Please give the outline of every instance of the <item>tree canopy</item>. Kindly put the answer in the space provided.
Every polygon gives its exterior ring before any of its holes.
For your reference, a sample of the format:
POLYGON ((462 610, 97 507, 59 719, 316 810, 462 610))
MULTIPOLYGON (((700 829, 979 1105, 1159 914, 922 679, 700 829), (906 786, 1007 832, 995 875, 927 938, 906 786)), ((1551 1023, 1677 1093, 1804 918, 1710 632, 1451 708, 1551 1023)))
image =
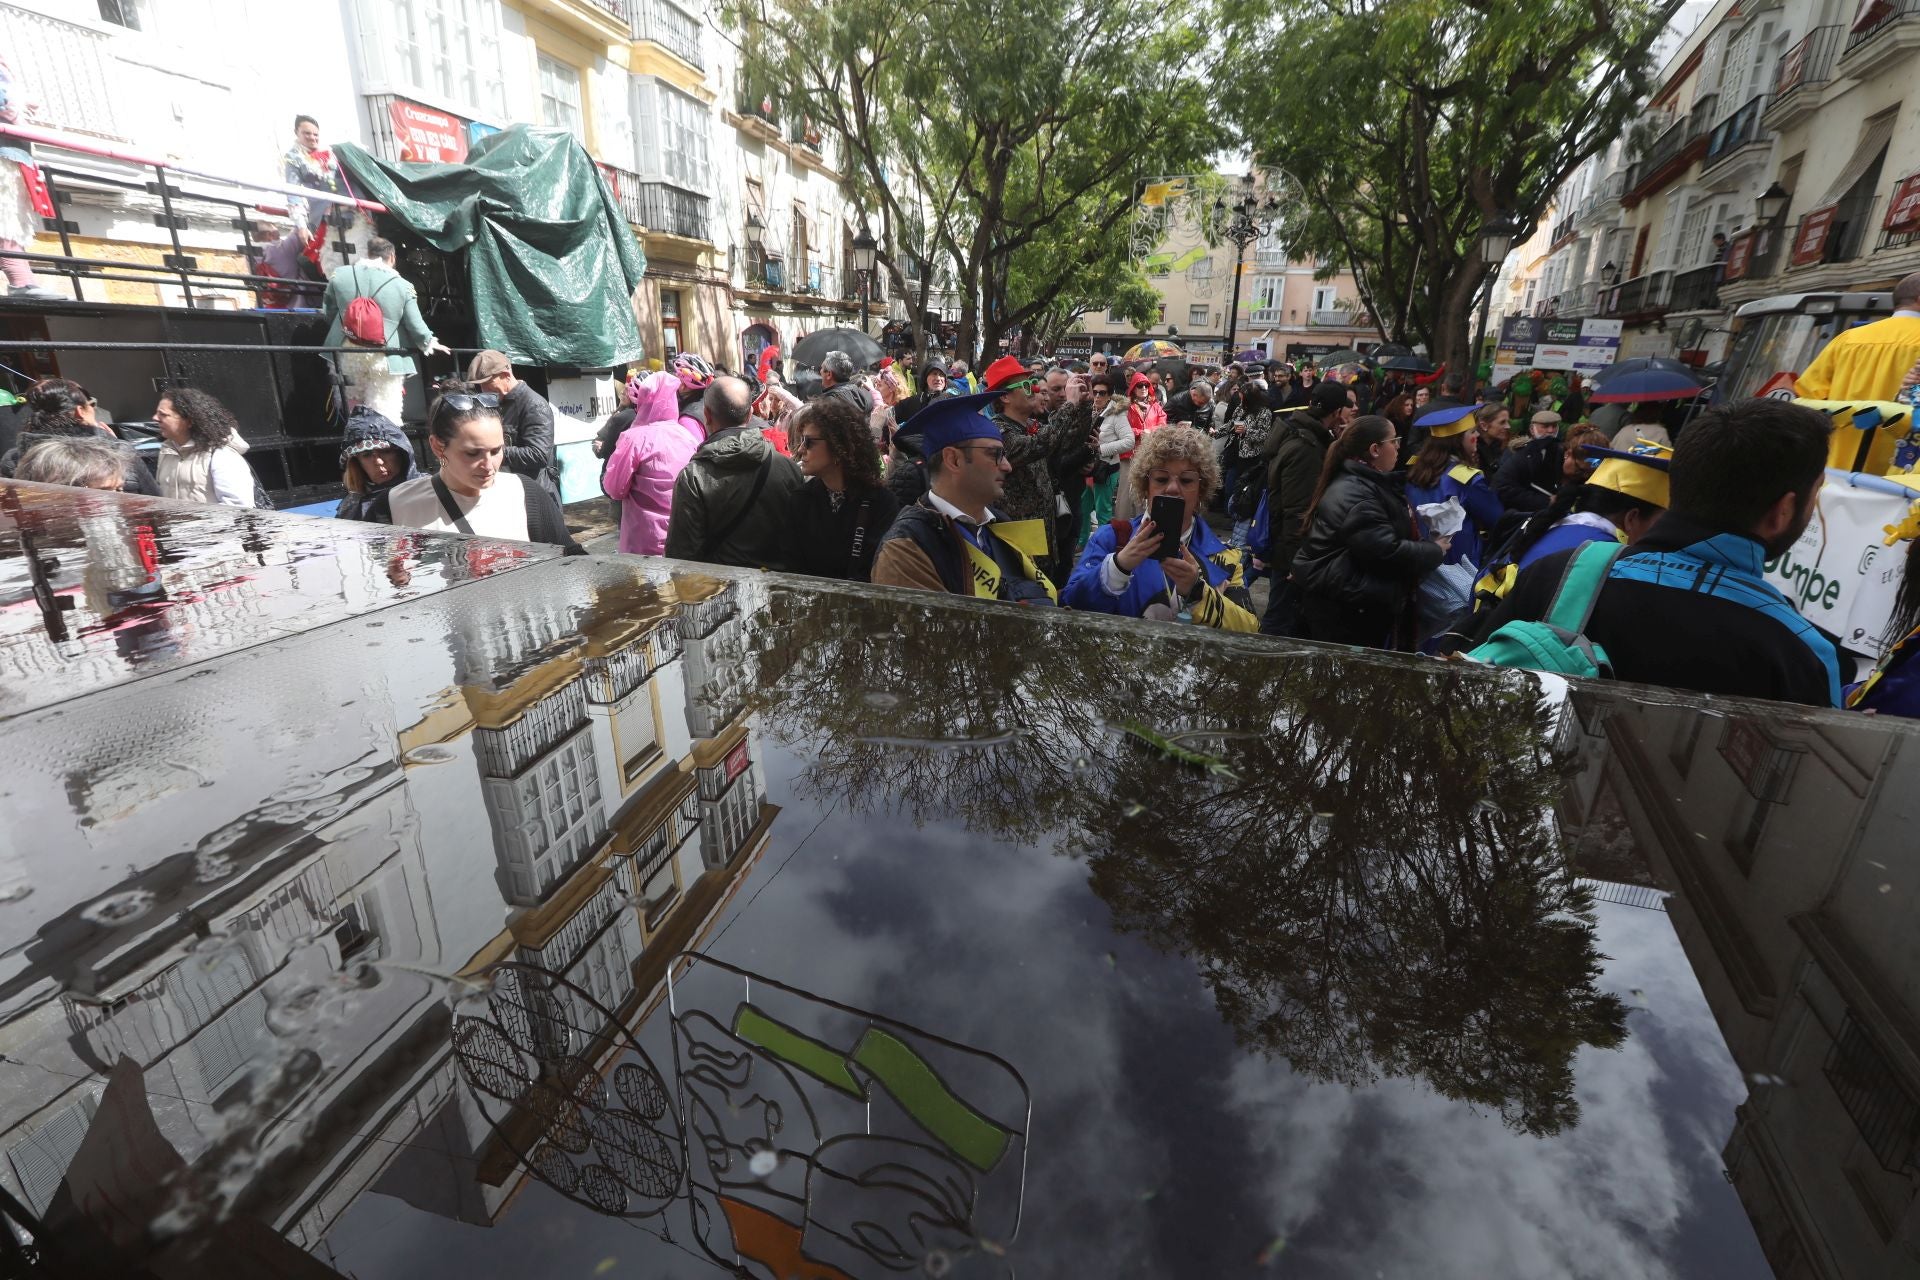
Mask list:
POLYGON ((1460 368, 1467 363, 1471 311, 1492 266, 1481 259, 1477 230, 1497 214, 1518 218, 1517 242, 1530 236, 1556 188, 1586 159, 1620 136, 1649 90, 1651 45, 1679 7, 1679 0, 1518 0, 1501 6, 1460 0, 1220 0, 1226 52, 1220 83, 1228 112, 1260 164, 1278 170, 1292 197, 1284 202, 1283 231, 1296 255, 1324 254, 1350 266, 1384 338, 1425 342, 1436 357, 1460 368), (1275 74, 1274 51, 1283 51, 1284 74, 1275 74))
POLYGON ((771 96, 783 112, 803 114, 844 140, 856 202, 872 212, 883 267, 919 317, 934 278, 945 275, 960 300, 962 355, 977 359, 1012 329, 1054 325, 1093 306, 1113 307, 1140 319, 1150 316, 1125 235, 1140 184, 1150 177, 1199 170, 1225 138, 1211 100, 1207 47, 1196 1, 1092 0, 839 0, 821 7, 794 0, 727 0, 725 17, 741 34, 749 92, 771 96), (910 286, 909 259, 933 267, 910 286))

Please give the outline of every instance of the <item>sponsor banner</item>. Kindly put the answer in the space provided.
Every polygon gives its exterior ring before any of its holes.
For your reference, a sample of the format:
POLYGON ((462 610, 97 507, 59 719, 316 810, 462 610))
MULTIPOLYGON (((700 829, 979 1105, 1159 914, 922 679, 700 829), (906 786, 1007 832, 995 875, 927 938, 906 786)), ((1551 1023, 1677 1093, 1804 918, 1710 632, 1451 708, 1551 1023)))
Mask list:
POLYGON ((1825 246, 1837 209, 1837 204, 1808 212, 1801 220, 1791 250, 1791 263, 1795 266, 1809 265, 1821 261, 1824 256, 1825 246))
POLYGON ((395 97, 389 104, 390 121, 394 132, 399 159, 404 162, 425 163, 463 163, 468 153, 467 122, 450 114, 395 97))
POLYGON ((1887 230, 1902 232, 1920 229, 1920 172, 1903 177, 1893 194, 1884 226, 1887 230))
POLYGON ((1911 504, 1911 498, 1851 486, 1831 477, 1821 490, 1819 511, 1795 545, 1765 565, 1767 579, 1789 596, 1802 615, 1850 651, 1876 660, 1880 653, 1880 637, 1892 613, 1893 603, 1901 582, 1906 546, 1885 547, 1884 528, 1902 522, 1911 504))

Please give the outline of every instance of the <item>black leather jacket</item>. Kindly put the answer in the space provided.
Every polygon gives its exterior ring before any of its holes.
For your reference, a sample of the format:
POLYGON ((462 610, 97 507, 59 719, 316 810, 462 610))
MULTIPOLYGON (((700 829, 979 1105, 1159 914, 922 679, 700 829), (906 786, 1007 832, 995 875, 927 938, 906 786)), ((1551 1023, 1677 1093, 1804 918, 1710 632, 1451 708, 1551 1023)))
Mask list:
POLYGON ((1397 612, 1421 577, 1439 565, 1445 554, 1437 543, 1419 539, 1399 479, 1357 461, 1348 461, 1332 479, 1314 514, 1311 526, 1293 564, 1293 580, 1303 594, 1321 596, 1357 609, 1397 612))

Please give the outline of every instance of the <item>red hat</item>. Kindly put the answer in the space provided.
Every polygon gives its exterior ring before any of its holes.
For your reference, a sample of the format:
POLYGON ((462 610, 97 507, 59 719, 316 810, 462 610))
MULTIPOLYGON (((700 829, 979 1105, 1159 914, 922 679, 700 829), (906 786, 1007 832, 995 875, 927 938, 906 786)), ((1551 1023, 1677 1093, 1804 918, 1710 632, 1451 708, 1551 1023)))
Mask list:
POLYGON ((1015 357, 1010 355, 999 358, 988 367, 985 374, 988 391, 1002 391, 1006 385, 1032 376, 1031 372, 1024 363, 1015 357))

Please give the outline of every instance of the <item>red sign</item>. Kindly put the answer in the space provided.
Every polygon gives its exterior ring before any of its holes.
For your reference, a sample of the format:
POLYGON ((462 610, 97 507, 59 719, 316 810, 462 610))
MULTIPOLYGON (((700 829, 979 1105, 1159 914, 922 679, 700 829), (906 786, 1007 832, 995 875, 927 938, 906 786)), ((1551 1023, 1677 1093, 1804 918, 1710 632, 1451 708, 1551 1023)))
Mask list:
POLYGON ((1791 262, 1795 267, 1820 262, 1824 256, 1825 246, 1837 209, 1837 204, 1808 212, 1801 219, 1791 250, 1791 262))
POLYGON ((1781 58, 1776 78, 1775 96, 1783 95, 1790 89, 1797 86, 1805 73, 1807 64, 1806 59, 1812 36, 1796 44, 1781 58))
POLYGON ((1791 401, 1796 397, 1795 376, 1792 372, 1777 372, 1755 393, 1757 398, 1770 398, 1791 401))
POLYGON ((1914 173, 1902 179, 1892 197, 1884 226, 1887 230, 1906 231, 1920 228, 1920 173, 1914 173))
POLYGON ((747 741, 743 740, 730 750, 724 761, 726 781, 730 783, 749 766, 750 760, 747 741))
POLYGON ((390 102, 389 113, 395 136, 398 156, 402 162, 429 163, 463 163, 468 155, 466 123, 459 117, 396 98, 390 102))
POLYGON ((1734 281, 1743 278, 1751 265, 1758 234, 1757 230, 1741 234, 1730 241, 1723 268, 1723 281, 1734 281))

